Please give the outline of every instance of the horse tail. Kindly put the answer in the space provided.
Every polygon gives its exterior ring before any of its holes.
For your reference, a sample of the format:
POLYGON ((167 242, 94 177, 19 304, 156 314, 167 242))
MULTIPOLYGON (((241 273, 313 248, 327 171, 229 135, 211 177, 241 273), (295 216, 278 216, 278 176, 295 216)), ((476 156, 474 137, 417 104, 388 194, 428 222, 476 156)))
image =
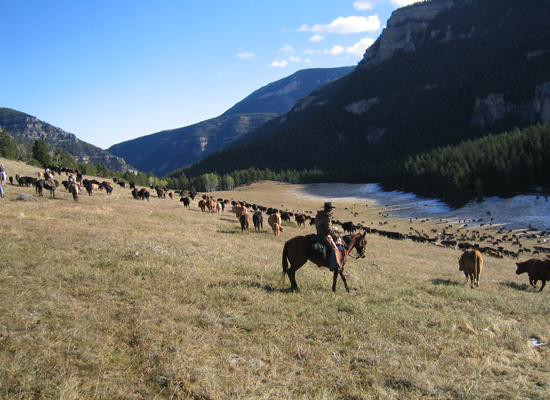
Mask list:
POLYGON ((284 246, 282 257, 282 263, 283 273, 283 277, 287 274, 288 268, 288 248, 290 244, 290 241, 287 241, 284 246))

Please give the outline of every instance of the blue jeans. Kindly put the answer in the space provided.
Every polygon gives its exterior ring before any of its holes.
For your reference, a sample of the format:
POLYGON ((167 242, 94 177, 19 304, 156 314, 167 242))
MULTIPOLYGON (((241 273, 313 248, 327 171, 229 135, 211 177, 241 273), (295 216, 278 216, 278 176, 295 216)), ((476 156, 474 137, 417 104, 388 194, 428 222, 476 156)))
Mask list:
MULTIPOLYGON (((338 266, 336 260, 336 256, 334 251, 331 251, 330 260, 330 270, 333 271, 338 269, 338 266)), ((337 245, 338 251, 342 251, 343 249, 342 245, 337 245)))

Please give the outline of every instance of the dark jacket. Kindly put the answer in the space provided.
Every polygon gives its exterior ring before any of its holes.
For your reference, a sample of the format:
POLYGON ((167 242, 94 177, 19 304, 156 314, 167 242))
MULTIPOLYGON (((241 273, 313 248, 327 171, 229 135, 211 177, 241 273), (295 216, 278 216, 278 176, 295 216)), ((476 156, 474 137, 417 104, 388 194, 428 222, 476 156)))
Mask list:
POLYGON ((333 235, 334 231, 332 223, 332 213, 324 210, 319 210, 315 218, 315 222, 317 233, 317 235, 324 237, 328 235, 333 235))

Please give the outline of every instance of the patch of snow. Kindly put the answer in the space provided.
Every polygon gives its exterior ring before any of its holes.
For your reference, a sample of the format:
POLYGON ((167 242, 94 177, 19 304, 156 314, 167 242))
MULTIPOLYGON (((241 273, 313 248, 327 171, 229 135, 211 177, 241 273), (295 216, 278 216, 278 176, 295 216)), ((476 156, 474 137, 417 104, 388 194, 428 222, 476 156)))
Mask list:
POLYGON ((364 202, 368 203, 370 207, 383 211, 391 217, 421 219, 434 218, 456 223, 460 221, 471 226, 489 225, 489 224, 501 226, 511 229, 523 229, 550 230, 550 197, 542 195, 519 195, 512 198, 504 199, 496 197, 485 198, 483 202, 478 202, 471 203, 459 209, 452 209, 442 201, 435 199, 420 198, 412 193, 407 193, 396 191, 384 192, 378 184, 313 184, 297 186, 302 195, 317 199, 321 201, 364 202))

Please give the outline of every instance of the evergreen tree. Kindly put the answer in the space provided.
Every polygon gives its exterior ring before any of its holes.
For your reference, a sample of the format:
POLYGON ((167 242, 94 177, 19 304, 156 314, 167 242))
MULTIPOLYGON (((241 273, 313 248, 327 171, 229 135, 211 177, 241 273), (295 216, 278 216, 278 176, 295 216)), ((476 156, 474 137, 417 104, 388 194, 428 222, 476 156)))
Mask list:
POLYGON ((0 131, 0 156, 11 159, 15 159, 17 155, 17 148, 15 140, 11 136, 5 129, 1 128, 0 131))
POLYGON ((44 167, 52 163, 51 157, 49 154, 47 145, 43 139, 39 139, 34 142, 32 149, 32 158, 44 167))

